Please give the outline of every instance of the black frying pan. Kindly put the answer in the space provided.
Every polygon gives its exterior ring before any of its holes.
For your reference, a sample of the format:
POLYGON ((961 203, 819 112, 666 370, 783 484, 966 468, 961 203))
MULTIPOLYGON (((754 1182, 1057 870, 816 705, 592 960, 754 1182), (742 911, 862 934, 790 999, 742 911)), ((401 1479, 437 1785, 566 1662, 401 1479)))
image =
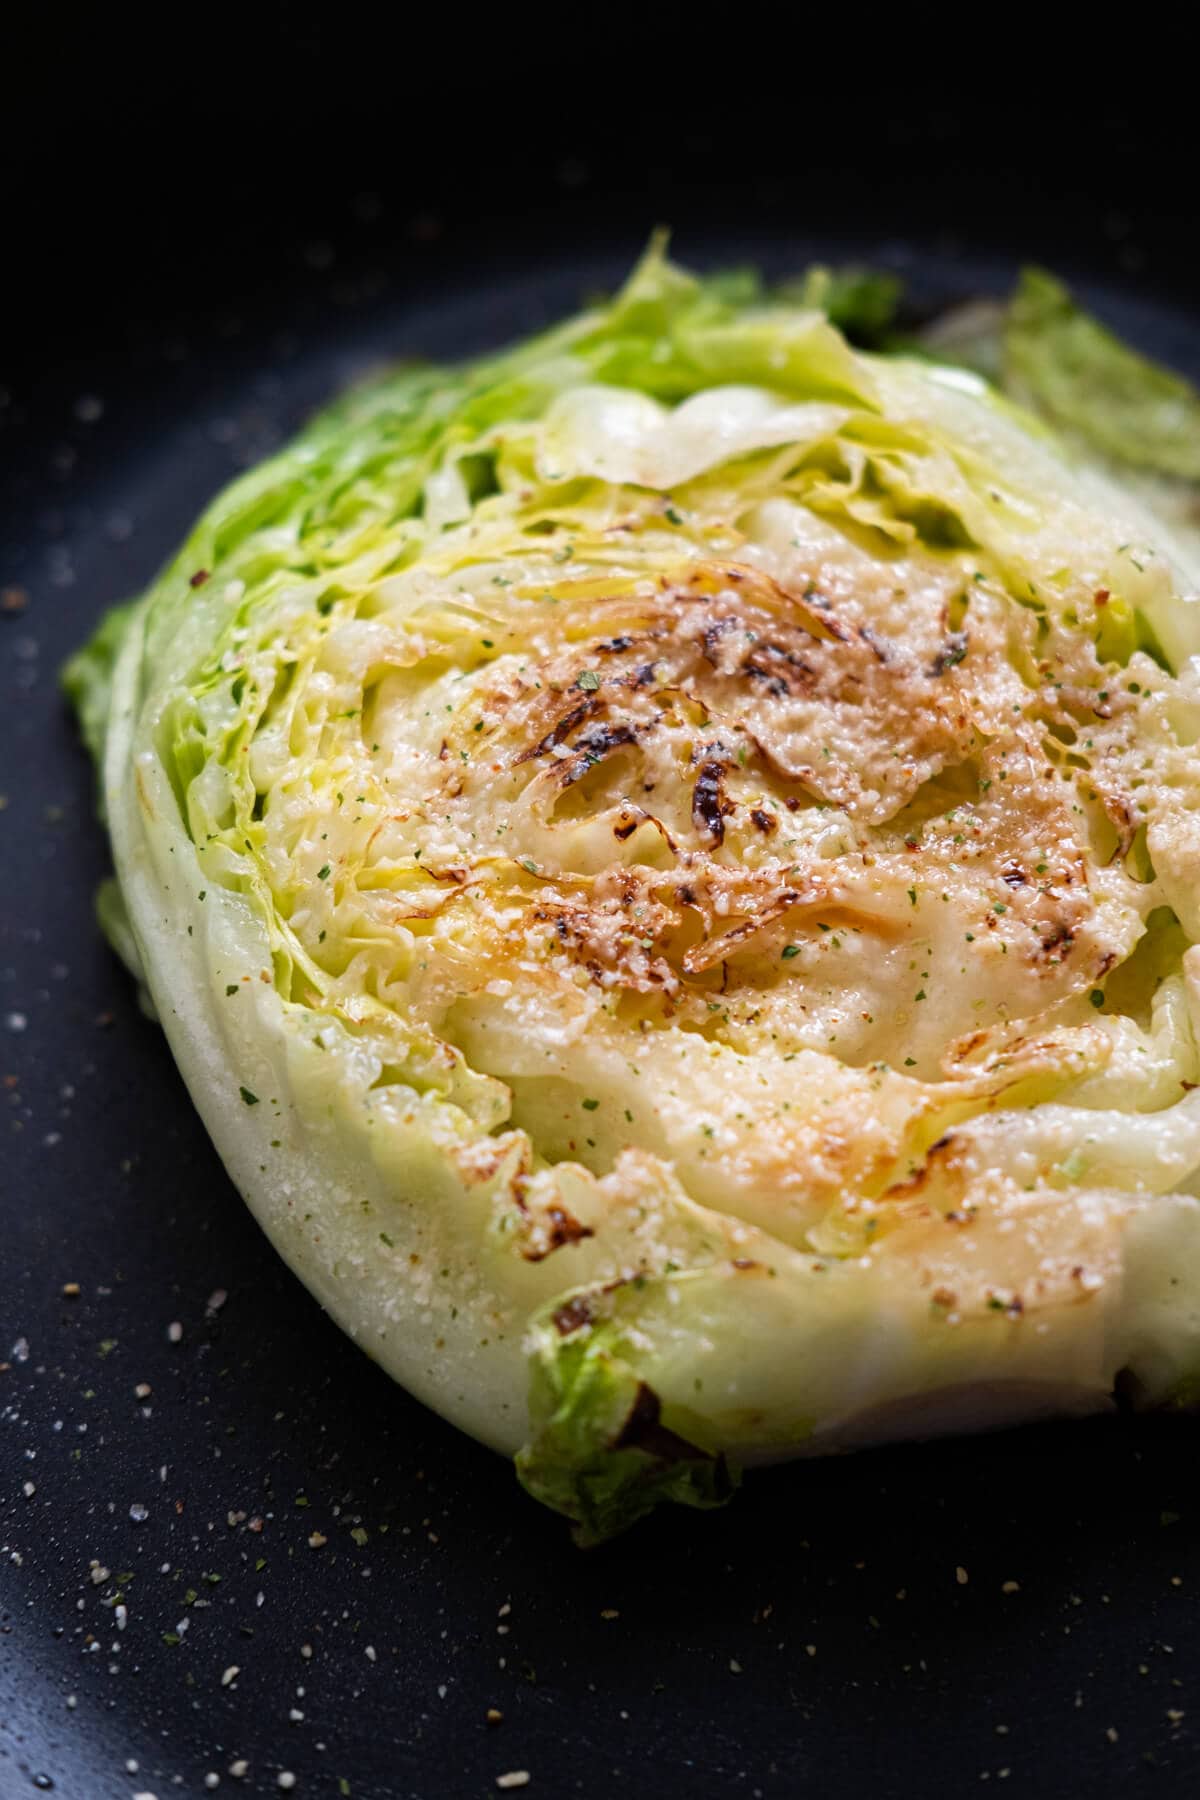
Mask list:
POLYGON ((400 106, 321 106, 326 48, 249 31, 244 57, 272 89, 266 103, 157 71, 150 87, 114 47, 89 44, 10 81, 0 390, 0 981, 0 1797, 52 1789, 69 1800, 228 1793, 390 1799, 495 1795, 499 1776, 527 1770, 531 1797, 981 1794, 1192 1795, 1200 1784, 1198 1424, 1187 1420, 1100 1421, 860 1456, 757 1475, 724 1515, 663 1514, 607 1550, 583 1555, 496 1460, 406 1398, 330 1325, 259 1234, 219 1166, 160 1039, 92 926, 91 893, 105 863, 89 773, 55 689, 55 669, 103 608, 144 583, 214 489, 371 358, 413 351, 453 356, 531 328, 622 272, 656 218, 675 219, 683 258, 761 257, 777 269, 850 248, 904 268, 919 307, 1006 283, 1021 254, 1048 259, 1119 327, 1200 377, 1200 315, 1184 169, 1173 187, 1160 173, 1180 151, 1165 103, 1134 118, 1011 95, 1000 134, 974 87, 955 110, 931 91, 856 135, 835 95, 734 107, 735 67, 701 92, 683 83, 650 131, 633 91, 585 104, 561 45, 424 90, 400 106), (499 99, 533 82, 541 109, 518 141, 499 99))

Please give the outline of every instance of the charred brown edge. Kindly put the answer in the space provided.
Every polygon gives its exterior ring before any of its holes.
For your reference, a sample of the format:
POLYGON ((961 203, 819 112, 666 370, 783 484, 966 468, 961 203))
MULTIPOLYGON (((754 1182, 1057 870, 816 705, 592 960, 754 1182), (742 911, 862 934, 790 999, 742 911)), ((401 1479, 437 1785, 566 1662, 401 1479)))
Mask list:
POLYGON ((573 759, 563 764, 560 779, 562 787, 570 786, 579 780, 592 768, 598 766, 617 749, 635 743, 637 735, 634 728, 624 723, 610 725, 597 721, 585 727, 572 747, 574 754, 573 759))
MULTIPOLYGON (((520 1253, 525 1261, 539 1263, 557 1250, 594 1236, 594 1229, 580 1222, 562 1203, 554 1203, 546 1208, 543 1216, 550 1228, 544 1233, 538 1229, 541 1221, 531 1215, 526 1197, 527 1179, 527 1162, 523 1171, 516 1174, 511 1184, 512 1197, 527 1229, 538 1236, 539 1242, 522 1244, 520 1253)), ((590 1315, 579 1320, 579 1324, 590 1323, 590 1315)), ((555 1324, 563 1331, 556 1313, 555 1324)))
POLYGON ((592 1324, 595 1318, 588 1295, 574 1295, 552 1313, 552 1322, 560 1335, 565 1337, 592 1324))
POLYGON ((522 1247, 521 1254, 525 1261, 536 1263, 540 1262, 557 1250, 595 1236, 594 1229, 578 1220, 562 1205, 553 1205, 546 1209, 545 1217, 549 1222, 549 1231, 543 1244, 536 1248, 529 1244, 522 1247))
POLYGON ((661 1424, 661 1399, 649 1384, 640 1380, 630 1411, 611 1446, 614 1450, 635 1449, 667 1462, 683 1460, 713 1462, 715 1458, 661 1424))
MULTIPOLYGON (((943 1158, 955 1148, 956 1134, 950 1130, 936 1140, 925 1153, 921 1166, 900 1180, 892 1183, 881 1198, 887 1200, 899 1197, 910 1199, 919 1194, 935 1172, 935 1165, 939 1158, 943 1158)), ((943 1216, 951 1223, 960 1222, 952 1212, 943 1216)))
POLYGON ((733 803, 726 799, 723 792, 723 778, 729 766, 729 754, 718 740, 704 747, 693 793, 692 818, 697 829, 707 831, 714 845, 721 845, 725 834, 725 817, 734 810, 733 803))

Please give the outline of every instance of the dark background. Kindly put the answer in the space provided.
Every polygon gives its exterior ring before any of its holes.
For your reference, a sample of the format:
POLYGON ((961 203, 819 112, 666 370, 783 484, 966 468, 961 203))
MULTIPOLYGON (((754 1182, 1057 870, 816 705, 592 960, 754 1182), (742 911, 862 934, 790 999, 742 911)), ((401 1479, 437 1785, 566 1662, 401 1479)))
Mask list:
POLYGON ((761 258, 777 270, 853 250, 908 271, 920 306, 1005 283, 1021 256, 1046 260, 1138 339, 1200 376, 1191 113, 1179 45, 1105 51, 1092 69, 995 19, 967 45, 896 44, 851 17, 821 34, 742 13, 703 27, 685 17, 394 21, 391 32, 352 12, 319 30, 293 8, 10 21, 0 52, 0 587, 18 595, 0 615, 0 1365, 0 1798, 52 1789, 70 1800, 207 1793, 276 1794, 284 1770, 301 1796, 431 1800, 493 1794, 504 1771, 529 1770, 531 1797, 959 1794, 1194 1794, 1200 1781, 1200 1516, 1194 1424, 1120 1419, 797 1467, 755 1477, 723 1516, 663 1515, 610 1549, 581 1555, 498 1462, 406 1399, 332 1328, 262 1240, 219 1168, 161 1043, 92 927, 90 895, 105 863, 87 769, 55 692, 55 669, 104 607, 145 582, 216 486, 263 452, 367 359, 416 349, 449 356, 527 329, 622 273, 656 222, 671 222, 684 259, 761 258))

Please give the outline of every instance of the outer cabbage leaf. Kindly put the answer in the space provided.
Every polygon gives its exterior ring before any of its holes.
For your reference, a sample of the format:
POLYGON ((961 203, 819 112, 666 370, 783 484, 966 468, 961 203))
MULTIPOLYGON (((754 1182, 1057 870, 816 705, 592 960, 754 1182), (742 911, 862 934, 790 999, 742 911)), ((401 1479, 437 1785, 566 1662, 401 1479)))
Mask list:
POLYGON ((1005 385, 1062 428, 1076 434, 1112 461, 1138 466, 1155 473, 1200 483, 1200 396, 1188 381, 1131 348, 1076 304, 1064 284, 1040 269, 1026 268, 1008 306, 1003 328, 1005 385))
POLYGON ((111 609, 87 643, 69 659, 62 671, 62 685, 75 711, 84 742, 89 752, 98 763, 102 753, 109 718, 113 673, 117 655, 137 602, 128 602, 111 609))
POLYGON ((584 1546, 600 1542, 627 1527, 664 1500, 698 1508, 724 1505, 737 1485, 737 1475, 721 1454, 707 1452, 663 1423, 658 1395, 636 1375, 615 1327, 569 1333, 569 1342, 559 1345, 564 1325, 564 1305, 559 1303, 535 1333, 531 1406, 541 1425, 535 1442, 518 1453, 515 1466, 523 1483, 536 1498, 574 1521, 576 1540, 584 1546))

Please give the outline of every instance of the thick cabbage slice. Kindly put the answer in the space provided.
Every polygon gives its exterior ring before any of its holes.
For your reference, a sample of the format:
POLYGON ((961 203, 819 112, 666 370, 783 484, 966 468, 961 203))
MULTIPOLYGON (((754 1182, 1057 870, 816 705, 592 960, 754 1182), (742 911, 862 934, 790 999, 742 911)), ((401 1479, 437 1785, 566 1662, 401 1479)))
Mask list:
MULTIPOLYGON (((595 1540, 664 1499, 709 1506, 727 1497, 738 1465, 913 1434, 1106 1408, 1117 1392, 1147 1406, 1190 1402, 1200 1370, 1200 823, 1200 632, 1191 552, 1144 505, 961 367, 854 350, 820 306, 676 269, 655 245, 621 294, 528 343, 466 367, 395 372, 347 395, 285 450, 221 494, 143 600, 108 622, 67 673, 102 770, 119 892, 104 901, 109 931, 145 981, 196 1104, 257 1218, 324 1305, 396 1379, 516 1464, 525 1484, 595 1540)), ((877 330, 892 297, 853 290, 877 330)), ((828 275, 803 296, 851 301, 828 275)))

